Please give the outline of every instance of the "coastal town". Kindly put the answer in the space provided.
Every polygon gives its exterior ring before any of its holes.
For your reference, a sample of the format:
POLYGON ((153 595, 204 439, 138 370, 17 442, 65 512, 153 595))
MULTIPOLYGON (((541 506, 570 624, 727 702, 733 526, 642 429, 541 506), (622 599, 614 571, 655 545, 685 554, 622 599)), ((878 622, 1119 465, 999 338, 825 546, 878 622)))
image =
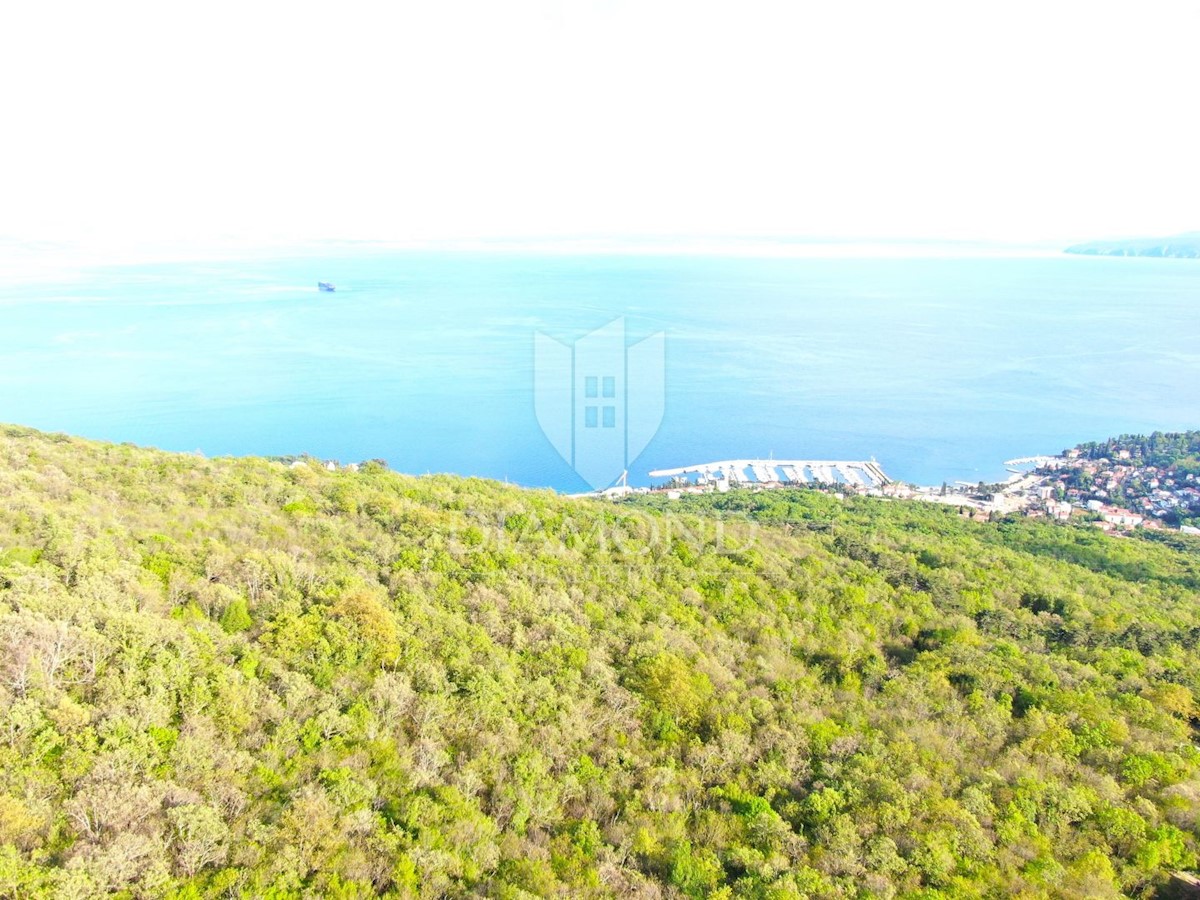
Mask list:
POLYGON ((1173 529, 1200 536, 1200 431, 1139 436, 1125 436, 1099 444, 1084 444, 1055 456, 1032 456, 1005 461, 1010 477, 1001 483, 944 483, 939 486, 917 486, 890 479, 877 461, 837 461, 754 459, 729 460, 651 471, 649 477, 661 480, 651 488, 631 488, 623 480, 600 495, 615 498, 632 493, 663 492, 672 500, 693 493, 808 487, 843 495, 853 494, 945 504, 956 508, 965 516, 984 519, 1011 514, 1091 524, 1104 531, 1121 533, 1136 529, 1173 529))

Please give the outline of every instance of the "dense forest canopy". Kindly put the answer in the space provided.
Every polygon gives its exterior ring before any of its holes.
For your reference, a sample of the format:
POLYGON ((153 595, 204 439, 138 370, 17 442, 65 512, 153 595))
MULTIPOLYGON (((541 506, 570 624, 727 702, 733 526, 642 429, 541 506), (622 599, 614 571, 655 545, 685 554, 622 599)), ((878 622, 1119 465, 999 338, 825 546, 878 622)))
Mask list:
POLYGON ((1123 539, 1029 520, 972 523, 941 507, 795 491, 608 504, 452 477, 407 478, 370 463, 355 472, 257 459, 213 460, 4 428, 0 444, 0 896, 347 897, 1111 897, 1152 894, 1173 870, 1195 866, 1200 834, 1200 552, 1194 539, 1123 539))
POLYGON ((1125 435, 1099 442, 1087 442, 1076 447, 1082 457, 1089 459, 1116 459, 1125 452, 1136 465, 1160 467, 1173 467, 1182 465, 1185 472, 1200 472, 1200 431, 1180 432, 1154 432, 1149 435, 1125 435))

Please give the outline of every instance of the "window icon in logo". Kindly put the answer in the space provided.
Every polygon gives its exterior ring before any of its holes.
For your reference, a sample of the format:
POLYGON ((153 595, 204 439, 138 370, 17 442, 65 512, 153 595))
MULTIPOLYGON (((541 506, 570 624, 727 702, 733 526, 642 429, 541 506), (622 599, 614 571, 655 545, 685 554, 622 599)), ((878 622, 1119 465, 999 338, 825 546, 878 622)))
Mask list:
MULTIPOLYGON (((585 376, 585 386, 584 391, 585 399, 597 399, 601 396, 605 399, 616 399, 616 376, 610 375, 601 376, 585 376), (598 393, 598 387, 602 382, 603 388, 602 395, 598 393)), ((616 406, 612 404, 603 404, 598 407, 594 404, 585 405, 585 419, 584 423, 586 428, 597 428, 598 420, 597 409, 600 413, 599 420, 604 428, 616 428, 616 406)))

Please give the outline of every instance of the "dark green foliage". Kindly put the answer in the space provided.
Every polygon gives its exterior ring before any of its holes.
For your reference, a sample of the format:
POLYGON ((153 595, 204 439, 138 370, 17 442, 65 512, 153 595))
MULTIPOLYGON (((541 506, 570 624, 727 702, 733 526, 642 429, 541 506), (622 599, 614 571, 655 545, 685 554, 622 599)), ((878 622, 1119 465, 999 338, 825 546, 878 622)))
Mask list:
POLYGON ((355 473, 251 459, 213 461, 7 429, 0 447, 0 896, 254 897, 1113 897, 1151 893, 1175 869, 1195 866, 1200 824, 1200 599, 1196 549, 1188 543, 1127 540, 1027 521, 975 524, 939 507, 789 491, 611 505, 447 477, 406 478, 374 463, 355 473))
POLYGON ((1180 432, 1154 432, 1149 435, 1124 435, 1101 442, 1091 442, 1079 445, 1080 456, 1089 459, 1117 459, 1122 452, 1128 453, 1133 464, 1141 466, 1168 467, 1183 463, 1186 472, 1197 472, 1197 459, 1200 455, 1200 431, 1180 432))

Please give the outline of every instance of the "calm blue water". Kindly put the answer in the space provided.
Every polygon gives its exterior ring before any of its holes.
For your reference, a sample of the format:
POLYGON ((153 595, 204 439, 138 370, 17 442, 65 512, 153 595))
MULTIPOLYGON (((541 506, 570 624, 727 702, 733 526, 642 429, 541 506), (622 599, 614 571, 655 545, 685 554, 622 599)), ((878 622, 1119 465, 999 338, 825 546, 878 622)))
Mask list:
POLYGON ((94 268, 50 280, 0 283, 3 336, 0 420, 101 438, 218 455, 309 453, 346 462, 381 456, 401 472, 451 471, 575 491, 585 487, 539 430, 533 407, 533 334, 541 330, 567 343, 623 315, 631 342, 656 331, 666 332, 666 409, 662 427, 630 471, 636 482, 654 468, 732 457, 866 458, 874 454, 891 476, 923 483, 1001 477, 1005 458, 1047 452, 1122 432, 1200 427, 1200 261, 1087 258, 853 260, 428 254, 363 251, 336 257, 94 268), (318 294, 316 280, 335 281, 337 294, 318 294))

